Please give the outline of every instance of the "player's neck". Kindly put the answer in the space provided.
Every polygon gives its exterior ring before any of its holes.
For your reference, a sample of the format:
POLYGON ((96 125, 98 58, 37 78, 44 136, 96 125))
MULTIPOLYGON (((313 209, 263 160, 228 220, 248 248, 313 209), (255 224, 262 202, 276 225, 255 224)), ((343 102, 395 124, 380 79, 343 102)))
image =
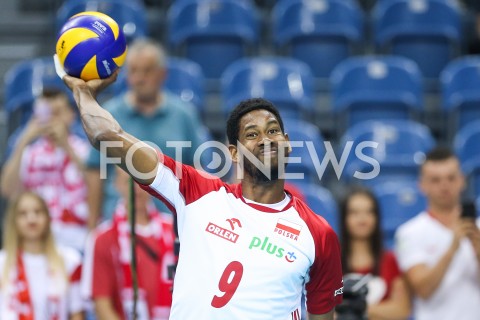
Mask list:
POLYGON ((278 180, 271 182, 263 184, 259 184, 254 182, 249 179, 244 179, 241 184, 242 188, 242 196, 245 198, 258 203, 268 204, 272 204, 277 203, 283 200, 285 196, 284 187, 284 180, 278 180))
POLYGON ((440 222, 440 223, 449 228, 453 228, 457 222, 459 218, 461 213, 459 204, 451 206, 437 206, 434 204, 430 203, 428 211, 430 215, 440 222))

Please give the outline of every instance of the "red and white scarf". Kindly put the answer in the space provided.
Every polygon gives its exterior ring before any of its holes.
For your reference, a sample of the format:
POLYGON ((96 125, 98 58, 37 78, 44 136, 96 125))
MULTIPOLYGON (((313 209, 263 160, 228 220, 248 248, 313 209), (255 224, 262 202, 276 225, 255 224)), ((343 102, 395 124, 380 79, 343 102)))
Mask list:
MULTIPOLYGON (((31 294, 24 262, 21 252, 17 256, 16 267, 12 275, 10 284, 2 285, 3 297, 0 308, 0 319, 5 320, 36 320, 32 294, 31 294)), ((60 275, 53 276, 53 272, 49 272, 49 285, 46 300, 48 313, 47 320, 64 320, 61 316, 61 297, 66 291, 65 281, 62 280, 60 275)), ((37 315, 39 319, 45 319, 42 315, 37 315)))
MULTIPOLYGON (((131 319, 133 307, 133 283, 131 267, 130 229, 125 203, 120 202, 117 207, 113 219, 113 225, 115 229, 120 252, 119 256, 123 278, 123 286, 121 292, 121 297, 126 319, 131 319)), ((138 282, 139 288, 137 306, 137 320, 149 320, 164 319, 163 313, 165 308, 158 298, 155 306, 149 306, 147 302, 146 292, 142 287, 143 282, 149 280, 142 277, 142 273, 138 271, 138 282)), ((147 208, 149 219, 149 224, 143 230, 141 236, 146 237, 154 237, 160 242, 165 233, 161 216, 159 212, 156 208, 153 203, 150 203, 147 208)), ((159 271, 156 275, 161 282, 161 270, 159 266, 159 271)), ((137 229, 137 235, 139 234, 137 229)), ((152 275, 148 275, 150 278, 152 275)))

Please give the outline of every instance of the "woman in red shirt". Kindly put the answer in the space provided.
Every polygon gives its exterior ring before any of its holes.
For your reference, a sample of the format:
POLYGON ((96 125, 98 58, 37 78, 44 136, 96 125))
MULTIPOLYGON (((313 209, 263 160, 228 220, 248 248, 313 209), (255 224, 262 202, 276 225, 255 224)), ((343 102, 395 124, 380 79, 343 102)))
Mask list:
POLYGON ((342 250, 342 265, 344 274, 369 274, 373 276, 368 285, 369 291, 367 298, 367 314, 369 320, 381 319, 388 320, 407 319, 411 312, 409 293, 405 282, 402 277, 393 252, 384 250, 383 245, 378 201, 370 190, 363 188, 354 188, 345 198, 340 207, 341 215, 340 235, 342 250))

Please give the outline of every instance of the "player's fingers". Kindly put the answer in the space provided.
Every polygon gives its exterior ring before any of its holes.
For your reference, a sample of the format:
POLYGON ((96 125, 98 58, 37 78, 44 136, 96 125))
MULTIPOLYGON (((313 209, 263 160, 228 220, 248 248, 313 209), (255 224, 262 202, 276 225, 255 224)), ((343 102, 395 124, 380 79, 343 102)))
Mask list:
POLYGON ((87 84, 95 94, 112 84, 112 83, 116 81, 118 75, 118 71, 117 69, 114 73, 107 78, 103 79, 98 79, 92 80, 87 82, 87 84))

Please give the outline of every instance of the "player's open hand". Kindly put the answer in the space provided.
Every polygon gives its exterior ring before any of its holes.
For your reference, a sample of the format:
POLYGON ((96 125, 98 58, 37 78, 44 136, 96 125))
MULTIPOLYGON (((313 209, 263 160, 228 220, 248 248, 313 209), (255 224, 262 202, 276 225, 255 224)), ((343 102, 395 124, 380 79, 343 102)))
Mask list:
POLYGON ((111 84, 116 80, 119 72, 118 68, 110 77, 103 79, 96 79, 87 81, 68 75, 62 67, 57 56, 58 55, 54 55, 54 62, 57 75, 61 78, 70 90, 75 93, 75 89, 87 88, 95 98, 98 93, 111 84))
POLYGON ((75 91, 75 88, 87 87, 90 91, 93 96, 96 97, 98 93, 111 84, 116 81, 118 74, 119 70, 117 69, 110 77, 103 79, 96 79, 87 81, 67 75, 63 76, 62 80, 63 80, 66 85, 73 91, 75 91))

